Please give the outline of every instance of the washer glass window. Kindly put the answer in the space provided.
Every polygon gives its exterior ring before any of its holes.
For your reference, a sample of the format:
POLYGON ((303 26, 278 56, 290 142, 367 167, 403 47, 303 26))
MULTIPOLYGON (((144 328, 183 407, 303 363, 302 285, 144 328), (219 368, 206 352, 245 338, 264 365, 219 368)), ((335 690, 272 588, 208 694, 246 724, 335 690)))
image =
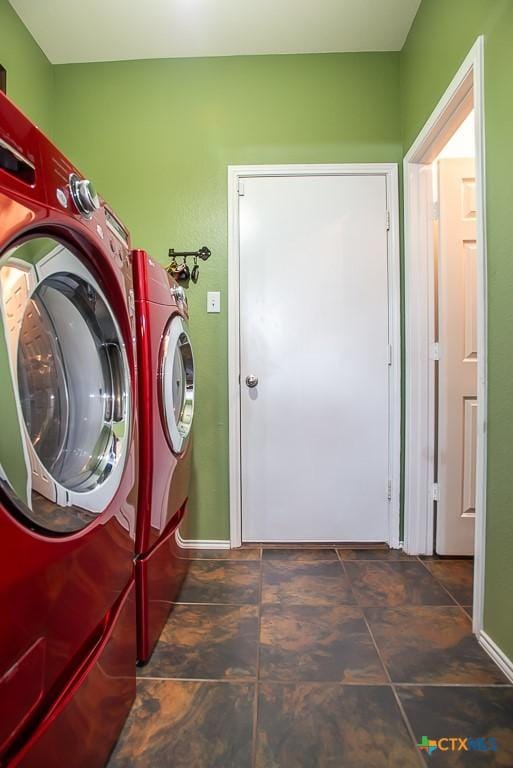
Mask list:
POLYGON ((0 374, 10 408, 7 432, 11 446, 0 436, 0 481, 22 516, 41 528, 56 533, 69 533, 83 528, 105 509, 118 488, 128 448, 130 414, 129 373, 125 347, 113 313, 99 285, 80 259, 62 244, 50 238, 37 237, 11 249, 0 261, 1 332, 0 339, 0 374))
POLYGON ((182 453, 192 426, 194 407, 194 362, 192 348, 185 323, 180 316, 175 316, 169 323, 164 335, 162 347, 161 388, 162 406, 167 436, 172 450, 176 453, 182 453))

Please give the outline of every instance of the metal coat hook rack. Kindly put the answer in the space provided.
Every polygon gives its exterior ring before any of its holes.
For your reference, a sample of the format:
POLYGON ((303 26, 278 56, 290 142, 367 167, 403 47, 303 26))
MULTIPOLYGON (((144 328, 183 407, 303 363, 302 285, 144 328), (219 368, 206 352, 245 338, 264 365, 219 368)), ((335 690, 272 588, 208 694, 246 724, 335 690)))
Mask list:
POLYGON ((177 251, 173 248, 169 248, 168 255, 171 260, 170 264, 165 268, 173 277, 177 281, 188 284, 192 278, 193 283, 197 283, 199 278, 199 270, 198 259, 205 261, 211 256, 211 250, 206 246, 202 246, 196 251, 177 251), (187 258, 194 258, 194 264, 191 270, 187 263, 187 258), (178 264, 178 259, 182 259, 182 263, 178 264))

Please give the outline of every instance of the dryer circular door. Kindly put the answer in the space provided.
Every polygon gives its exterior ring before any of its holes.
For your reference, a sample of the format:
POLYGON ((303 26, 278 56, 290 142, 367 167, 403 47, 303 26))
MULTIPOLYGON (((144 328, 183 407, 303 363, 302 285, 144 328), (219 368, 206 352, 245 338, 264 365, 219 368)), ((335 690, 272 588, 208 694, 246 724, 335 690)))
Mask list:
POLYGON ((185 450, 187 440, 191 431, 194 409, 194 362, 192 348, 185 322, 181 316, 174 316, 168 323, 163 339, 161 351, 161 397, 163 418, 166 433, 169 444, 174 453, 179 454, 185 450))
POLYGON ((84 263, 61 242, 45 236, 36 236, 12 248, 0 258, 0 370, 2 409, 0 432, 0 484, 9 497, 19 519, 31 527, 55 534, 71 533, 85 527, 105 511, 119 487, 129 449, 131 414, 130 377, 125 345, 115 317, 101 288, 84 263))

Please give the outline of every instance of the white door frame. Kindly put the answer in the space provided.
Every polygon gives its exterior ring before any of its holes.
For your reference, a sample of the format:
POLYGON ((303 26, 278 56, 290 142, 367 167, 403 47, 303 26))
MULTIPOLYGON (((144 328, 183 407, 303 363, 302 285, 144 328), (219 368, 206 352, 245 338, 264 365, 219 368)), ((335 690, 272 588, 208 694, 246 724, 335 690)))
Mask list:
POLYGON ((231 548, 241 546, 242 510, 241 487, 241 447, 240 442, 241 424, 240 379, 240 266, 239 239, 239 192, 245 178, 268 177, 364 175, 381 175, 386 178, 387 204, 389 215, 388 247, 389 269, 389 336, 393 351, 389 393, 390 437, 389 454, 391 486, 391 499, 389 505, 389 545, 395 548, 399 546, 400 494, 401 408, 400 265, 398 170, 397 164, 336 164, 228 166, 228 331, 229 425, 230 539, 231 548))
POLYGON ((474 109, 476 146, 475 168, 478 215, 477 226, 477 274, 478 402, 476 496, 474 615, 474 632, 482 629, 484 577, 486 490, 487 329, 486 230, 484 134, 483 37, 479 36, 430 117, 404 158, 405 238, 405 462, 405 550, 411 554, 433 554, 433 500, 435 416, 434 409, 435 396, 433 347, 434 337, 434 310, 431 164, 461 121, 463 115, 474 109))

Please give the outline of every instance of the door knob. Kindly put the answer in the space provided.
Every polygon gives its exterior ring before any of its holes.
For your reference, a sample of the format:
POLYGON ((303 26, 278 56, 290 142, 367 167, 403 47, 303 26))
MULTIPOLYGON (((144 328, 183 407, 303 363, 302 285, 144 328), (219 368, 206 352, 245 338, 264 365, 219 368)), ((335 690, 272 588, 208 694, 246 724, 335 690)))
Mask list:
POLYGON ((258 377, 257 377, 253 375, 248 375, 245 380, 248 387, 249 388, 253 388, 257 386, 258 384, 258 377))

